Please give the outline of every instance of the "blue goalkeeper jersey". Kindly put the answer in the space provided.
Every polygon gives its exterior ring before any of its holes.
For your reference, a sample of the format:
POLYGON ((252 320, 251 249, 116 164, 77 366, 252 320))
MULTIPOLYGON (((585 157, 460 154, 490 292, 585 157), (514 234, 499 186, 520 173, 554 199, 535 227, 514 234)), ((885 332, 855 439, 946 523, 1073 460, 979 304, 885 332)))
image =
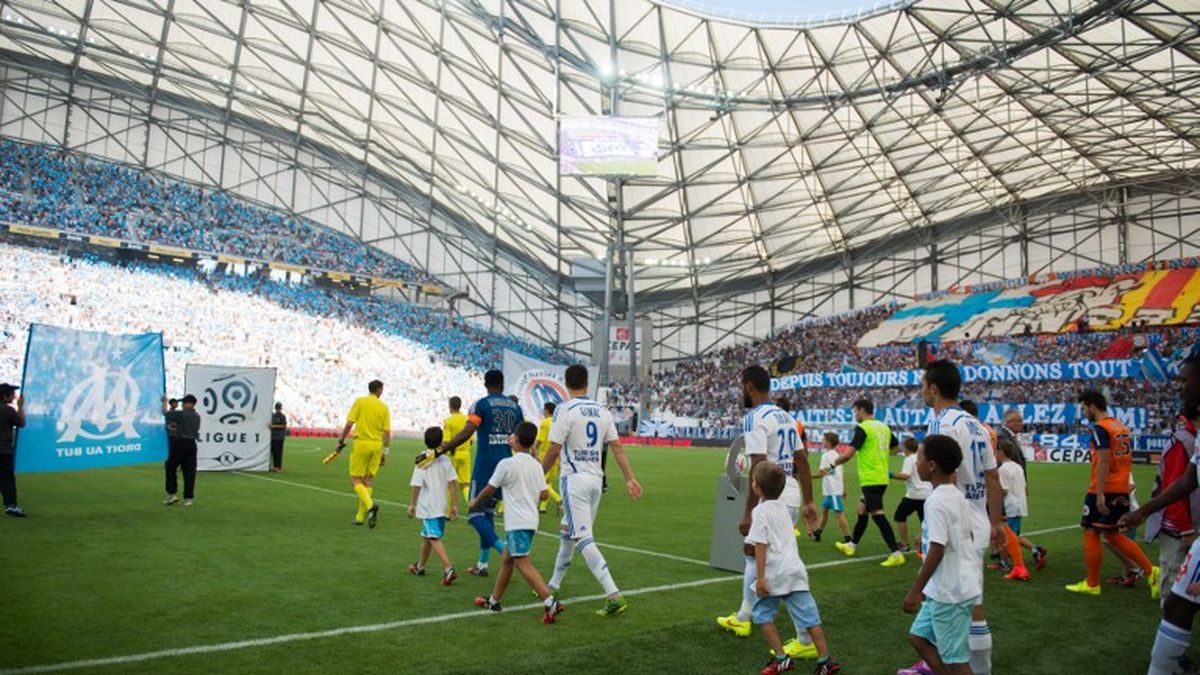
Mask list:
POLYGON ((481 489, 487 484, 500 461, 512 455, 508 439, 523 420, 523 416, 520 406, 501 394, 490 394, 472 404, 469 414, 469 419, 477 428, 476 435, 476 448, 472 473, 472 482, 481 489))

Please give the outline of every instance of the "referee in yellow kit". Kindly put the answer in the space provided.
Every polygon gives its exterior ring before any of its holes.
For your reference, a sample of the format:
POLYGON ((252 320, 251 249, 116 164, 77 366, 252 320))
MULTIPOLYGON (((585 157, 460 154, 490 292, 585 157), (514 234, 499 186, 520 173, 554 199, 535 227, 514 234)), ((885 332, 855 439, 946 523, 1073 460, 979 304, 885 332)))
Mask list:
MULTIPOLYGON (((468 501, 469 487, 471 479, 473 448, 473 436, 451 452, 451 460, 464 496, 468 501)), ((465 428, 468 418, 461 410, 462 400, 457 396, 453 396, 448 400, 450 415, 443 420, 443 438, 448 439, 453 439, 465 428)))
POLYGON ((381 399, 384 384, 378 380, 373 380, 368 384, 369 394, 356 399, 347 417, 336 452, 340 452, 344 448, 347 437, 354 428, 355 436, 349 462, 349 470, 352 487, 359 499, 359 506, 354 522, 356 526, 362 525, 365 519, 370 529, 376 526, 379 505, 372 500, 373 479, 379 468, 385 463, 391 439, 390 412, 381 399))

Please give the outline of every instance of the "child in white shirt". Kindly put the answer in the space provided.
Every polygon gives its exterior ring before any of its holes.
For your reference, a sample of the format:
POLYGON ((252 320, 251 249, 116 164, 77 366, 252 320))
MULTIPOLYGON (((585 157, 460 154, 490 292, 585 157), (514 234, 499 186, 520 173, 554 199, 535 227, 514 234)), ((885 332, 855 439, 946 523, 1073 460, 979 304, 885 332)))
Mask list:
MULTIPOLYGON (((917 470, 920 477, 934 486, 925 503, 925 518, 922 528, 922 549, 924 560, 913 586, 904 599, 903 608, 908 613, 919 612, 910 629, 909 640, 928 668, 939 675, 971 675, 969 637, 973 609, 982 592, 982 563, 979 543, 973 541, 971 508, 955 483, 954 474, 962 462, 962 450, 952 437, 935 434, 925 437, 917 456, 917 470)), ((898 671, 898 675, 914 675, 925 671, 915 668, 898 671)))
POLYGON ((762 675, 774 675, 794 668, 791 659, 785 652, 778 631, 773 622, 781 601, 786 605, 789 614, 797 629, 806 629, 819 653, 815 675, 827 675, 840 672, 840 666, 830 655, 823 631, 817 606, 809 590, 807 571, 799 556, 792 520, 787 508, 778 500, 786 484, 787 477, 783 469, 774 463, 762 462, 755 467, 751 486, 760 501, 751 514, 751 526, 744 542, 754 547, 757 572, 757 599, 753 607, 752 620, 759 627, 775 655, 763 671, 762 675))
POLYGON ((900 472, 891 475, 892 480, 905 481, 906 491, 893 516, 899 535, 898 543, 902 552, 910 551, 907 523, 907 518, 915 513, 920 523, 924 521, 924 504, 932 490, 932 486, 921 479, 916 470, 918 444, 915 438, 908 437, 901 444, 905 455, 900 472))
MULTIPOLYGON (((1042 570, 1046 563, 1046 548, 1036 545, 1029 539, 1021 535, 1023 518, 1029 516, 1026 468, 1019 463, 1018 457, 1022 451, 1018 445, 1009 439, 1000 439, 997 445, 998 474, 1003 494, 1003 505, 1007 526, 1017 538, 1020 545, 1032 552, 1036 570, 1042 570)), ((1011 568, 1012 560, 1006 551, 1000 551, 1003 558, 1000 569, 1011 568)), ((1011 574, 1005 578, 1023 580, 1028 578, 1027 570, 1024 574, 1011 574)))
POLYGON ((531 546, 539 523, 539 504, 549 496, 541 463, 531 454, 538 434, 538 427, 530 422, 521 422, 508 440, 513 454, 498 463, 488 483, 472 502, 469 508, 474 509, 487 502, 497 489, 502 490, 506 507, 504 518, 506 541, 502 565, 490 597, 476 597, 475 604, 481 608, 497 612, 501 611, 501 601, 515 567, 544 604, 543 623, 551 624, 564 607, 554 597, 530 559, 531 546))
MULTIPOLYGON (((425 566, 431 551, 435 552, 443 566, 442 585, 449 586, 458 577, 450 561, 442 540, 444 536, 448 500, 450 518, 457 518, 457 475, 448 456, 441 456, 427 466, 415 468, 410 481, 413 489, 407 511, 408 518, 418 517, 423 521, 420 535, 422 539, 418 562, 410 565, 408 571, 415 576, 425 576, 425 566)), ((438 427, 430 427, 425 430, 425 448, 438 448, 442 441, 442 430, 438 427)))
POLYGON ((820 457, 819 472, 813 477, 822 479, 822 514, 820 524, 812 533, 813 540, 819 543, 831 511, 835 513, 838 525, 842 533, 844 542, 850 541, 850 529, 844 511, 845 487, 844 489, 843 469, 835 463, 840 454, 837 449, 840 442, 838 435, 833 432, 826 432, 823 437, 823 449, 820 457))

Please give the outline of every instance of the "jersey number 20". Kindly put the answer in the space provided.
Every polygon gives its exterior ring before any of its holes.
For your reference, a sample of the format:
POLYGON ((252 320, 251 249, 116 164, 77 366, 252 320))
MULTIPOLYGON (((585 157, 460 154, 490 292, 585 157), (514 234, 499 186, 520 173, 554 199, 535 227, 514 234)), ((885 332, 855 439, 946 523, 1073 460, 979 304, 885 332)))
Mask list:
POLYGON ((779 439, 781 452, 785 452, 794 453, 796 449, 798 441, 798 434, 795 428, 786 430, 781 429, 777 432, 779 439))

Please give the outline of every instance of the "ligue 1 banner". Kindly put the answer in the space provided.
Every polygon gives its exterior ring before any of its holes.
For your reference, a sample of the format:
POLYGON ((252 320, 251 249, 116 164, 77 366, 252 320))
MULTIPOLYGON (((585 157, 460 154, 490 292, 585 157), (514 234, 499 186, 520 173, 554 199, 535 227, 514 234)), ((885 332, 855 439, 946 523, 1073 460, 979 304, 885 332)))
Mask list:
MULTIPOLYGON (((1050 381, 1084 379, 1123 379, 1144 377, 1140 360, 1126 359, 1070 362, 959 365, 964 382, 1050 381)), ((840 372, 802 373, 771 379, 771 391, 811 388, 860 388, 920 386, 923 373, 921 369, 895 371, 862 371, 852 370, 840 372)))
MULTIPOLYGON (((517 396, 525 419, 536 423, 542 419, 544 405, 549 402, 559 404, 568 399, 569 395, 564 383, 565 366, 554 365, 505 349, 502 360, 502 367, 507 394, 517 396)), ((595 397, 598 384, 598 368, 588 367, 589 379, 588 397, 595 397)))
MULTIPOLYGON (((1028 404, 984 403, 979 405, 980 417, 986 424, 995 425, 1002 423, 1004 413, 1011 408, 1020 410, 1026 424, 1063 425, 1078 424, 1085 421, 1078 405, 1073 403, 1047 404, 1028 404)), ((927 427, 930 418, 931 408, 905 408, 885 407, 876 409, 876 417, 891 427, 898 429, 927 427)), ((831 409, 802 409, 794 415, 808 427, 816 427, 822 425, 855 425, 852 408, 831 409)), ((1109 413, 1131 429, 1140 430, 1147 426, 1147 410, 1141 407, 1109 407, 1109 413)))
POLYGON ((188 364, 185 373, 185 390, 198 398, 197 411, 202 419, 198 443, 197 469, 204 471, 234 470, 267 471, 270 463, 270 423, 273 404, 276 372, 273 368, 236 367, 188 364))
POLYGON ((167 438, 160 404, 165 380, 162 334, 113 335, 32 323, 29 334, 22 384, 27 424, 18 434, 15 462, 15 471, 24 473, 84 470, 161 461, 167 456, 167 438))

